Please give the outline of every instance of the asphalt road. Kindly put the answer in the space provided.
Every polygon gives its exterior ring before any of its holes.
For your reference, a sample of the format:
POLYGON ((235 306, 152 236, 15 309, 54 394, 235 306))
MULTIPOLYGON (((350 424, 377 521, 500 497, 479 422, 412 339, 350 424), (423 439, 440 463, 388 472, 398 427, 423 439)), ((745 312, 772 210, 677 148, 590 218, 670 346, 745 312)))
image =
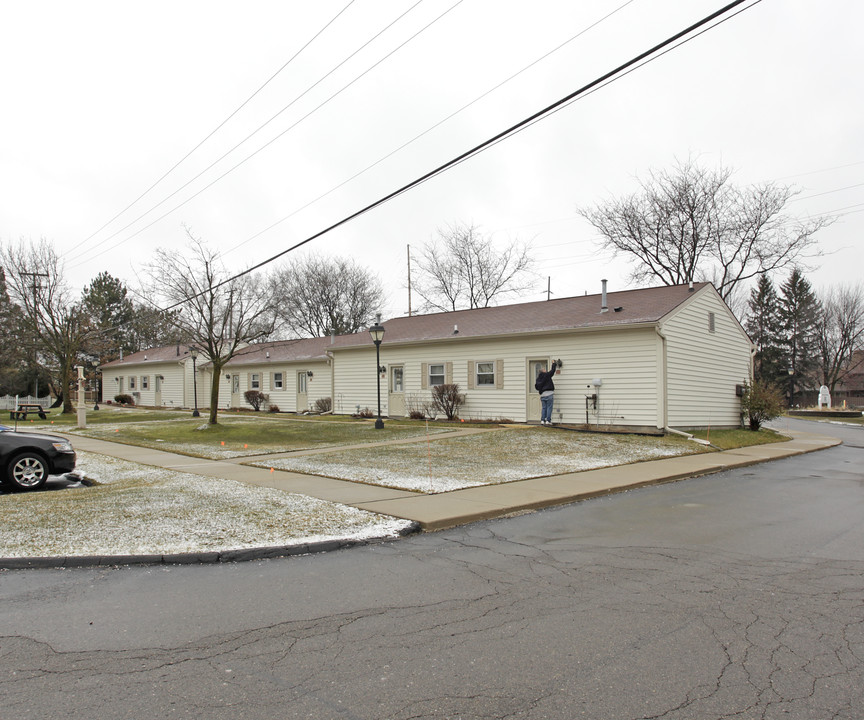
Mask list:
POLYGON ((351 719, 497 718, 686 719, 740 718, 861 720, 864 707, 864 428, 826 427, 827 433, 845 438, 847 445, 797 458, 626 493, 541 512, 329 554, 232 565, 0 571, 0 719, 62 718, 351 719))

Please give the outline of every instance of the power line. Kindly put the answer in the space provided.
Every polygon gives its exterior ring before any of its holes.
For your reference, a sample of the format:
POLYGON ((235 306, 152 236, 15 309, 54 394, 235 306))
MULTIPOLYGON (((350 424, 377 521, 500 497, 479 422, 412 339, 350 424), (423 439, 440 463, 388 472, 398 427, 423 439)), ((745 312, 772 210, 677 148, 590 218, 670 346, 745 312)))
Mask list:
POLYGON ((73 252, 90 240, 130 209, 148 194, 233 118, 284 70, 347 10, 356 0, 351 0, 334 16, 286 62, 218 125, 171 167, 149 187, 134 200, 89 236, 71 248, 68 252, 73 252))
MULTIPOLYGON (((342 226, 475 156, 572 103, 577 99, 607 84, 618 76, 623 76, 653 59, 661 56, 684 43, 670 47, 682 39, 725 15, 749 0, 735 0, 728 4, 587 84, 465 152, 333 224, 261 262, 224 280, 208 290, 216 289, 258 269, 310 242, 342 226)), ((762 0, 754 0, 752 4, 731 16, 732 17, 758 4, 762 0)), ((726 21, 722 18, 718 23, 694 35, 693 38, 726 21)), ((184 303, 179 302, 165 309, 170 310, 184 303)))
POLYGON ((248 238, 227 250, 224 254, 229 254, 271 230, 292 217, 323 199, 392 157, 478 102, 528 70, 560 50, 609 18, 634 1, 628 0, 565 41, 498 83, 483 93, 424 130, 377 160, 330 189, 284 216, 248 238))
MULTIPOLYGON (((458 1, 394 49, 296 121, 256 150, 234 165, 189 197, 131 235, 107 249, 113 249, 127 242, 200 195, 228 175, 264 150, 341 94, 394 54, 400 50, 464 1, 458 1)), ((339 63, 273 116, 207 167, 151 208, 92 248, 94 250, 131 227, 198 179, 260 131, 358 53, 424 1, 418 0, 414 4, 339 63)))

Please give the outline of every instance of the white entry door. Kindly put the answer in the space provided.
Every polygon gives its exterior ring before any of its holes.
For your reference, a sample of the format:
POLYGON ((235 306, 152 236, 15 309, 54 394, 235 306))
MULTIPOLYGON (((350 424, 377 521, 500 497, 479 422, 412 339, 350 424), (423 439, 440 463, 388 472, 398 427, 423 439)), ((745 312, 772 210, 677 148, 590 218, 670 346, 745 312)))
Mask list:
POLYGON ((541 418, 541 407, 540 396, 535 388, 535 384, 539 373, 547 371, 547 359, 531 359, 528 361, 527 384, 526 422, 539 422, 541 418))
POLYGON ((388 416, 393 417, 404 417, 406 413, 404 386, 404 369, 402 365, 390 366, 389 373, 389 386, 387 412, 388 416))
POLYGON ((297 372, 296 412, 305 412, 308 408, 307 383, 308 377, 306 371, 297 372))

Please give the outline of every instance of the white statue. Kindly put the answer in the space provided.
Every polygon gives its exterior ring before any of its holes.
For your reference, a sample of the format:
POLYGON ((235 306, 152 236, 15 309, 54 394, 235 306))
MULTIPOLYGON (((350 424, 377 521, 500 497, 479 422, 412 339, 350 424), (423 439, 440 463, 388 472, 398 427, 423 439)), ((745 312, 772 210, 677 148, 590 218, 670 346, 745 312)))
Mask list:
POLYGON ((820 410, 824 404, 829 410, 831 407, 831 399, 830 392, 828 387, 823 384, 820 388, 818 398, 818 406, 820 410))

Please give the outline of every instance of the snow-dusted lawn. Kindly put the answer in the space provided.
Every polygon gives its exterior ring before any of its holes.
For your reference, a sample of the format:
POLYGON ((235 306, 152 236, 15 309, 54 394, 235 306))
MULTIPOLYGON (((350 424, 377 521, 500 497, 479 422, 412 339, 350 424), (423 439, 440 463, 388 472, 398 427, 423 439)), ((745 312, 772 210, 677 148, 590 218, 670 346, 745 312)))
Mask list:
MULTIPOLYGON (((218 426, 209 426, 204 418, 193 420, 186 417, 170 421, 152 422, 130 422, 89 426, 84 429, 68 429, 69 434, 80 434, 97 439, 148 447, 216 460, 375 442, 424 436, 428 431, 421 425, 388 421, 383 430, 376 430, 373 423, 368 421, 308 420, 292 419, 261 414, 257 416, 220 417, 218 426)), ((453 427, 435 427, 428 430, 432 434, 452 432, 453 427)))
POLYGON ((88 488, 0 495, 0 557, 149 554, 166 554, 289 545, 332 539, 357 539, 394 536, 410 523, 308 497, 236 482, 147 467, 91 453, 79 452, 78 470, 100 484, 88 488))
POLYGON ((537 427, 502 429, 480 435, 442 439, 426 442, 338 451, 307 457, 275 459, 260 464, 264 466, 429 493, 437 493, 481 485, 493 484, 687 454, 703 452, 703 447, 676 437, 653 437, 575 433, 537 427))

